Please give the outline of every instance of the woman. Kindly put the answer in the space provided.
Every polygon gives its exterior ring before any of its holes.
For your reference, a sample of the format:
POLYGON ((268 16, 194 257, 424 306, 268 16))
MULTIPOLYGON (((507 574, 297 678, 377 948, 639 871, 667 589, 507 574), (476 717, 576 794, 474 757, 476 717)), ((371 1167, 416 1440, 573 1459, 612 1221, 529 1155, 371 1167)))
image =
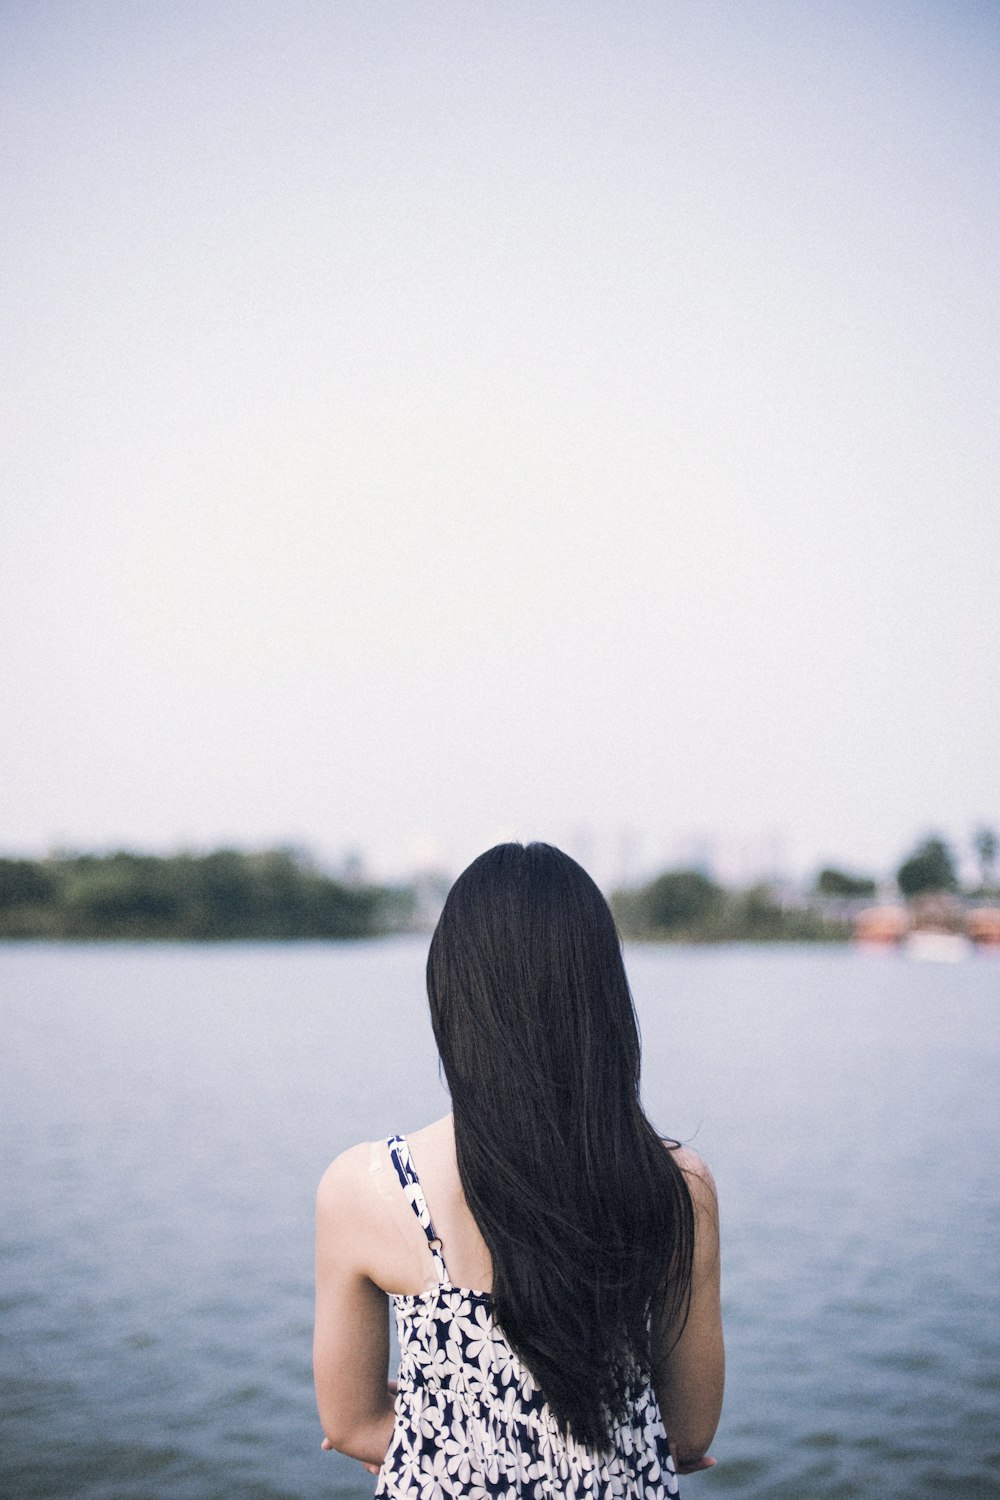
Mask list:
POLYGON ((331 1164, 319 1188, 314 1368, 324 1441, 379 1473, 376 1495, 413 1500, 555 1496, 653 1500, 678 1494, 675 1474, 708 1467, 723 1387, 717 1208, 711 1173, 692 1151, 659 1139, 639 1106, 639 1037, 614 920, 601 893, 579 865, 551 846, 507 844, 482 854, 453 885, 431 943, 427 975, 432 1022, 454 1113, 408 1137, 354 1147, 331 1164), (401 1356, 398 1389, 389 1380, 387 1299, 395 1297, 401 1356))

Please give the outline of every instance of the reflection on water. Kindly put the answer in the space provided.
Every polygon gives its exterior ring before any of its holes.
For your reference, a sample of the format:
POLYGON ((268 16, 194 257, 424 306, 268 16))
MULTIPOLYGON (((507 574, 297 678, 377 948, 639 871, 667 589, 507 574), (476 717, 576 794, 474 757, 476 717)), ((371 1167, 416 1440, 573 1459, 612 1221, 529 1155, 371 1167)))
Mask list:
MULTIPOLYGON (((372 1494, 370 1477, 344 1459, 321 1454, 309 1378, 313 1190, 330 1155, 355 1140, 413 1128, 446 1108, 424 1010, 421 943, 406 940, 350 946, 7 948, 0 951, 3 1224, 0 1245, 0 1493, 22 1500, 213 1500, 231 1493, 267 1500, 372 1494)), ((996 1496, 1000 1489, 998 1336, 993 1309, 1000 1262, 997 1071, 1000 1048, 1000 963, 984 959, 940 968, 828 950, 690 950, 637 948, 628 957, 644 1032, 646 1105, 661 1129, 694 1141, 716 1168, 724 1215, 729 1386, 714 1472, 686 1480, 685 1492, 763 1497, 996 1496)))

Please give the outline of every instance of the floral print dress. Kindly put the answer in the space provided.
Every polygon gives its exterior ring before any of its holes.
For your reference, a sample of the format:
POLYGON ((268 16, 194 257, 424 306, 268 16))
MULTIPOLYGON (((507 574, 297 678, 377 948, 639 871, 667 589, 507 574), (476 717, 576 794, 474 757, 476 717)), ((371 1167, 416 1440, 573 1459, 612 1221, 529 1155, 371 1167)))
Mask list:
POLYGON ((563 1436, 532 1377, 493 1320, 490 1295, 452 1286, 405 1139, 396 1135, 388 1141, 389 1154, 402 1187, 426 1235, 439 1281, 431 1291, 394 1298, 401 1357, 394 1429, 374 1494, 404 1500, 544 1500, 659 1500, 680 1495, 677 1480, 655 1394, 649 1384, 633 1399, 627 1419, 613 1429, 613 1452, 603 1457, 563 1436))

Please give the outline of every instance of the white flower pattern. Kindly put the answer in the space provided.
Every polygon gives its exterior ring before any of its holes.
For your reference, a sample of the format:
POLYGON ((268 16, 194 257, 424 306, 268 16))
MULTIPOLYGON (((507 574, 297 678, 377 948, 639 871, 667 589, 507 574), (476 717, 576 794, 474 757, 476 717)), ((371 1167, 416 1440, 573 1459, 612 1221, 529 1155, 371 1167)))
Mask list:
POLYGON ((560 1500, 673 1500, 680 1490, 655 1395, 650 1383, 634 1394, 628 1416, 613 1430, 614 1452, 606 1459, 563 1437, 535 1382, 493 1320, 490 1295, 452 1286, 405 1139, 394 1135, 387 1144, 399 1181, 427 1237, 439 1281, 433 1291, 394 1298, 401 1359, 394 1431, 377 1483, 376 1500, 560 1500))

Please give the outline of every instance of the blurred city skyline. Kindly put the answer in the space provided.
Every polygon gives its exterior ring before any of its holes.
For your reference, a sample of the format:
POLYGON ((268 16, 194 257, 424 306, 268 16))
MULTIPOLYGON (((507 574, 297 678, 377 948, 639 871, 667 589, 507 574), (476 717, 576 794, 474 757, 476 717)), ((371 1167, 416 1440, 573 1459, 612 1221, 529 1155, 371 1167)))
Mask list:
POLYGON ((0 593, 0 850, 302 845, 333 861, 356 849, 376 875, 461 866, 498 838, 551 839, 609 883, 677 863, 707 863, 731 880, 837 865, 886 875, 926 832, 942 832, 967 864, 973 828, 1000 823, 996 730, 1000 663, 999 346, 995 334, 1000 268, 1000 11, 978 4, 553 3, 536 7, 219 4, 144 7, 7 4, 0 15, 0 223, 4 586, 0 593))

